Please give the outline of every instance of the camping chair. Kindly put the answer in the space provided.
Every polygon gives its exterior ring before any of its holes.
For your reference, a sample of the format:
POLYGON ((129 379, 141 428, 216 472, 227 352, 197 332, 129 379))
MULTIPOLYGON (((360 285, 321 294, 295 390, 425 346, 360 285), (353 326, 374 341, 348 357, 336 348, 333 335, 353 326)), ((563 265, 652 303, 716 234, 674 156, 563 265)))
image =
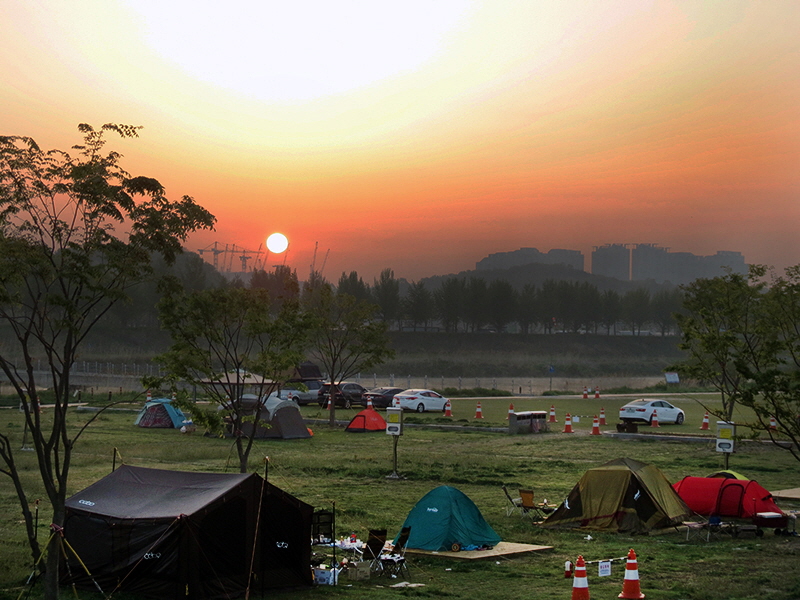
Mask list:
POLYGON ((713 515, 706 519, 699 515, 694 514, 693 517, 699 520, 682 523, 687 527, 686 540, 696 537, 707 542, 720 537, 724 535, 734 537, 738 535, 738 530, 735 524, 727 522, 723 522, 719 516, 713 515))
POLYGON ((365 546, 363 560, 370 560, 370 569, 371 573, 382 574, 383 568, 381 557, 386 541, 387 529, 381 529, 379 530, 369 530, 368 535, 368 539, 365 546))
POLYGON ((400 576, 405 570, 406 576, 410 574, 406 562, 405 556, 406 545, 410 535, 411 527, 403 527, 396 543, 391 553, 379 556, 382 567, 381 574, 389 576, 400 576))
POLYGON ((509 502, 506 508, 506 515, 511 516, 515 511, 519 510, 522 515, 523 511, 521 504, 523 499, 519 498, 513 498, 508 491, 507 487, 503 484, 502 489, 509 502))
POLYGON ((539 520, 544 520, 549 513, 553 512, 554 508, 549 505, 542 503, 535 503, 534 496, 534 491, 531 489, 519 489, 520 499, 520 507, 523 513, 532 517, 538 517, 539 520))

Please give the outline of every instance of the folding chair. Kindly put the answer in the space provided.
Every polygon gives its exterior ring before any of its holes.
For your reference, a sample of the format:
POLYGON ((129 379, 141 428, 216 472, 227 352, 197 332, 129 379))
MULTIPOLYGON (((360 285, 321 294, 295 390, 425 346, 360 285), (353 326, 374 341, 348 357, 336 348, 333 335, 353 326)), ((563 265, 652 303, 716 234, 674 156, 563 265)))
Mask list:
POLYGON ((502 489, 509 502, 506 508, 506 515, 511 516, 515 511, 519 510, 522 515, 523 511, 521 504, 522 502, 521 498, 513 498, 508 491, 507 487, 503 484, 502 489))
POLYGON ((380 556, 380 560, 382 567, 382 574, 389 576, 400 576, 404 570, 408 577, 409 572, 405 557, 406 544, 407 544, 411 529, 411 527, 403 527, 399 536, 398 540, 390 554, 385 554, 380 556))
POLYGON ((379 530, 369 530, 363 558, 370 561, 370 572, 380 575, 383 570, 381 559, 386 540, 387 529, 381 529, 379 530))
POLYGON ((534 495, 534 491, 531 489, 519 489, 520 499, 520 507, 523 513, 532 517, 538 517, 539 520, 544 520, 555 508, 543 503, 535 504, 534 495))

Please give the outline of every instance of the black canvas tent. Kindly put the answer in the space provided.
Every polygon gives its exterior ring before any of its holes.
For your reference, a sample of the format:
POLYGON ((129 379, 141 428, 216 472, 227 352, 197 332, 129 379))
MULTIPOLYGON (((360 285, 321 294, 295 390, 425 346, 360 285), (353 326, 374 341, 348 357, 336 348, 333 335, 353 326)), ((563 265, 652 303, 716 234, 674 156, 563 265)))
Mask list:
MULTIPOLYGON (((67 500, 64 533, 67 540, 107 595, 117 589, 165 599, 210 599, 242 596, 249 585, 253 595, 269 589, 310 585, 310 548, 312 507, 266 482, 258 474, 228 474, 168 471, 124 465, 67 500)), ((90 589, 95 587, 75 557, 70 556, 62 577, 62 583, 90 589)))

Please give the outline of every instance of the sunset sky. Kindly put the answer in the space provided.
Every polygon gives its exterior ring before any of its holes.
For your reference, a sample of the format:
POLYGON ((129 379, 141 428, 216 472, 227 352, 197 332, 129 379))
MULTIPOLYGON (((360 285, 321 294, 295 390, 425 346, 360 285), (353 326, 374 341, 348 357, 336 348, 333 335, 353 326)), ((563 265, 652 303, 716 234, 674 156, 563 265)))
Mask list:
POLYGON ((193 0, 0 0, 0 135, 30 135, 46 148, 67 148, 78 141, 77 123, 143 125, 139 140, 113 141, 128 171, 159 178, 172 198, 189 194, 218 217, 217 231, 194 235, 187 247, 194 251, 217 242, 257 251, 271 232, 283 232, 289 239, 288 254, 268 257, 269 265, 285 262, 306 278, 318 245, 316 264, 330 280, 354 269, 369 282, 386 266, 408 280, 469 269, 487 254, 527 247, 583 250, 589 268, 592 247, 609 243, 650 243, 703 255, 726 249, 744 253, 746 261, 782 267, 800 263, 800 2, 796 0, 599 1, 333 0, 193 0))

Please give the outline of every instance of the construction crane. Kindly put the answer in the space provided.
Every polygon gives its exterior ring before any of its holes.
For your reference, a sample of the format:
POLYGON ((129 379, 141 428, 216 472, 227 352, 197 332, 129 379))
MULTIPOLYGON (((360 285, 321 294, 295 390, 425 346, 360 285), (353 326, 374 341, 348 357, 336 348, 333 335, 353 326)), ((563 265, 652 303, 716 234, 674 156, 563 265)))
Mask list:
POLYGON ((233 266, 234 258, 238 258, 241 263, 241 272, 248 272, 248 261, 254 258, 256 259, 254 269, 257 269, 262 264, 259 257, 265 253, 260 245, 256 251, 246 249, 235 244, 225 244, 224 250, 220 248, 221 244, 217 241, 205 248, 198 250, 198 254, 202 257, 205 252, 211 252, 213 255, 212 263, 215 269, 222 272, 231 272, 233 266), (219 255, 222 255, 222 261, 220 267, 219 255))

